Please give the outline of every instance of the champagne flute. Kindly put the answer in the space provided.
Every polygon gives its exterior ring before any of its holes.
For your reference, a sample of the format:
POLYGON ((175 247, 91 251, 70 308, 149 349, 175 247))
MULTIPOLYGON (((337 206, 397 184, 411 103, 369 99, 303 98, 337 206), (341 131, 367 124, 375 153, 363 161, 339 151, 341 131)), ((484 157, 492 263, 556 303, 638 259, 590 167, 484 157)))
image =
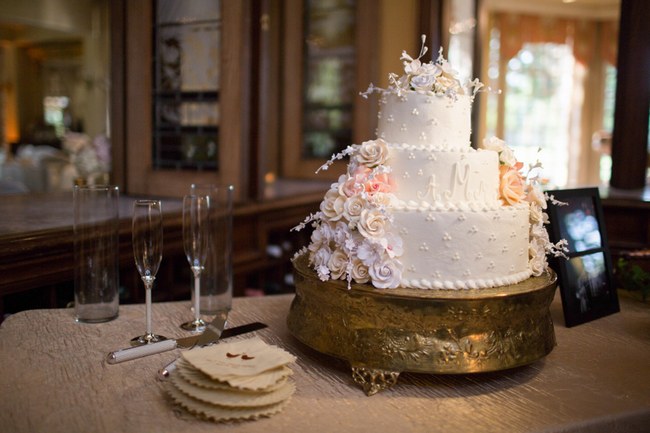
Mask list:
MULTIPOLYGON (((207 256, 204 268, 201 274, 201 296, 200 307, 202 315, 209 315, 228 314, 231 309, 232 303, 232 214, 234 185, 202 184, 191 184, 190 194, 210 196, 210 233, 207 256)), ((194 305, 194 292, 192 292, 192 310, 194 305)))
POLYGON ((200 318, 200 289, 201 273, 204 268, 207 256, 210 233, 210 197, 205 195, 186 195, 183 200, 183 239, 184 249, 186 256, 194 277, 194 320, 182 324, 181 327, 186 330, 197 331, 201 331, 205 328, 206 322, 200 318))
POLYGON ((145 286, 146 296, 146 333, 131 340, 131 345, 142 345, 166 340, 166 337, 154 334, 151 325, 151 293, 153 285, 162 257, 163 230, 161 202, 157 200, 136 200, 133 205, 132 238, 135 263, 138 271, 145 286))

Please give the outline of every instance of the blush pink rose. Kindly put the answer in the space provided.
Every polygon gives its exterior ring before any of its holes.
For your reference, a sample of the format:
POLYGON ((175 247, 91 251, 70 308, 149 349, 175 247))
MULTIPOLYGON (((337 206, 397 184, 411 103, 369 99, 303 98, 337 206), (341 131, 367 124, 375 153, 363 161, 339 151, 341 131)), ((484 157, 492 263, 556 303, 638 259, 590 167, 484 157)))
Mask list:
POLYGON ((363 191, 365 184, 371 171, 368 167, 362 165, 357 167, 347 179, 346 181, 341 184, 340 192, 346 196, 351 197, 363 191))
POLYGON ((366 193, 372 196, 377 193, 389 193, 395 191, 395 186, 394 182, 392 178, 389 174, 385 173, 379 173, 367 179, 367 180, 364 184, 364 189, 366 193))

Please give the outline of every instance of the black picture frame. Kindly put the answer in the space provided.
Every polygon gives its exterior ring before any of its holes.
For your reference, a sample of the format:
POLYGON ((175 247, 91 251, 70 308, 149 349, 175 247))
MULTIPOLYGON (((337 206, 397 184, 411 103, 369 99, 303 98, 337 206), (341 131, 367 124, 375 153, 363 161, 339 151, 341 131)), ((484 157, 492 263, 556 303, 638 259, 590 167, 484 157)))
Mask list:
POLYGON ((554 244, 564 238, 568 243, 568 259, 560 257, 551 259, 550 264, 558 276, 563 310, 566 326, 571 327, 603 317, 620 311, 617 292, 614 283, 612 262, 606 233, 601 200, 598 188, 587 188, 546 191, 554 200, 549 200, 548 206, 549 226, 549 238, 554 244))

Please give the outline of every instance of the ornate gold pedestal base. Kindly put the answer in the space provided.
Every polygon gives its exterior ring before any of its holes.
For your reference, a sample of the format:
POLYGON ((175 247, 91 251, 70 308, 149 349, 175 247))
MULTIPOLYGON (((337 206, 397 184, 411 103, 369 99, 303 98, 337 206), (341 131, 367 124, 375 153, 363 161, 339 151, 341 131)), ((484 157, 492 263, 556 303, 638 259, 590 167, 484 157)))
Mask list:
POLYGON ((288 317, 288 326, 293 335, 313 349, 348 361, 352 368, 353 378, 369 396, 395 384, 400 372, 452 374, 496 371, 529 364, 547 355, 555 345, 555 336, 549 309, 557 285, 556 276, 552 271, 514 285, 478 290, 438 290, 394 289, 378 290, 368 285, 353 284, 349 290, 345 281, 321 281, 309 267, 305 254, 294 261, 296 292, 288 317))

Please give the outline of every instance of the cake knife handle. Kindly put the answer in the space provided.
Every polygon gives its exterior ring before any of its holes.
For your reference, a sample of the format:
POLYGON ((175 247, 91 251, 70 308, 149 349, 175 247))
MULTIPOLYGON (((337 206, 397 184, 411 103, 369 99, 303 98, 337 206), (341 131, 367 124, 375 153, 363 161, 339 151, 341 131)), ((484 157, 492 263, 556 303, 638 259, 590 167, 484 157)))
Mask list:
POLYGON ((109 364, 114 364, 139 358, 146 356, 163 352, 175 349, 177 345, 176 341, 172 339, 158 342, 119 350, 109 353, 106 359, 109 364))
POLYGON ((158 376, 157 376, 159 380, 163 380, 167 379, 170 375, 176 368, 176 363, 177 359, 174 359, 174 360, 162 368, 158 370, 158 376))

